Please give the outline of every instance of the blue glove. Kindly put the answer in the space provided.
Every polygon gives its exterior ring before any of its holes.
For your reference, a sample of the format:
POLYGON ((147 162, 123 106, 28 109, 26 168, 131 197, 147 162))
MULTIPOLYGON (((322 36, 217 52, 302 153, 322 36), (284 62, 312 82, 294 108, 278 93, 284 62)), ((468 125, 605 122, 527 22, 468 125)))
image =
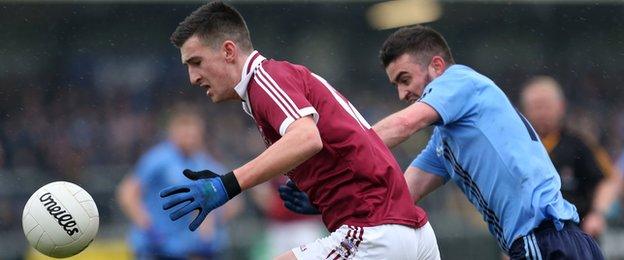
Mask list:
POLYGON ((294 183, 290 179, 286 184, 279 187, 279 192, 280 196, 284 202, 284 206, 290 210, 297 213, 309 215, 313 215, 320 214, 319 210, 313 205, 311 203, 306 193, 305 193, 298 189, 294 183))
POLYGON ((183 206, 179 208, 170 214, 170 219, 174 221, 195 210, 200 210, 197 216, 188 227, 192 231, 196 230, 206 217, 209 212, 218 207, 224 204, 229 200, 240 193, 241 189, 237 180, 232 172, 224 175, 219 175, 211 171, 207 170, 196 172, 187 169, 182 172, 186 177, 195 181, 189 184, 172 186, 161 190, 160 197, 163 198, 163 209, 168 210, 182 204, 183 206))

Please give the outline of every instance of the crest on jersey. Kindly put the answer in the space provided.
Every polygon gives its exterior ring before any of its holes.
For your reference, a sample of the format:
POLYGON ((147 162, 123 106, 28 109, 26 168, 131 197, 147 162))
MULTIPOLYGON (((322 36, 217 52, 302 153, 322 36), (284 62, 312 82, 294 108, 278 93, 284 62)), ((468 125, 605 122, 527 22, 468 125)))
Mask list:
POLYGON ((436 154, 439 158, 440 157, 444 154, 444 149, 442 145, 440 145, 436 147, 436 154))

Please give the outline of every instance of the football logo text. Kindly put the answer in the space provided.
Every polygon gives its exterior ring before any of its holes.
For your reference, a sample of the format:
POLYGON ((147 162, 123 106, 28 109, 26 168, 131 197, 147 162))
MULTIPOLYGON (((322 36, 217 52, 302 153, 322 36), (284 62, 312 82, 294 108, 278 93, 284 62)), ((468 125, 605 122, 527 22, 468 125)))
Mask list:
POLYGON ((79 232, 77 225, 72 215, 69 213, 59 205, 57 203, 49 192, 47 192, 40 196, 39 198, 43 205, 49 213, 52 216, 56 219, 58 223, 65 231, 70 236, 74 234, 79 232))

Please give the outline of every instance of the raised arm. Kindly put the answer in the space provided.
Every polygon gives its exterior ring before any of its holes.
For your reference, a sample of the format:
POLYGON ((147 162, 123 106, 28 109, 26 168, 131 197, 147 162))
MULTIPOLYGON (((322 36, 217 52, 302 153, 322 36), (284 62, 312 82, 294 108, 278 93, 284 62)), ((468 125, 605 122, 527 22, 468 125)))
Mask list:
POLYGON ((415 103, 402 110, 395 113, 383 119, 372 127, 389 149, 394 147, 406 140, 414 133, 432 124, 440 119, 439 115, 432 107, 425 103, 421 102, 415 102, 415 103))

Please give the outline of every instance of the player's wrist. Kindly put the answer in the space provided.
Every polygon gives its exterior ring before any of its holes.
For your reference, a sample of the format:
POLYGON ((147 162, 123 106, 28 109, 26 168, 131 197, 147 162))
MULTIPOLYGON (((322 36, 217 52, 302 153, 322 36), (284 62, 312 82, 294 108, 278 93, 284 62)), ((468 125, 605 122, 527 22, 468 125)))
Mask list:
POLYGON ((219 176, 228 197, 228 199, 231 199, 241 193, 241 188, 239 183, 236 177, 232 171, 230 171, 230 172, 224 175, 219 176))

